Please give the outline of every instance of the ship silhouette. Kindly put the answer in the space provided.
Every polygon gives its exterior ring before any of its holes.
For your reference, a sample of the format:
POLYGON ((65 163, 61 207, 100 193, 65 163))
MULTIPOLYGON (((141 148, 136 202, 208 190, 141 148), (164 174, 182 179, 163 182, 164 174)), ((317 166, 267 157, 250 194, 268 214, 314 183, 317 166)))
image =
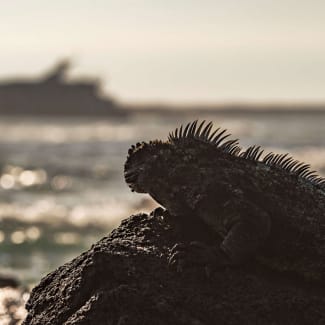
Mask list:
POLYGON ((93 116, 125 116, 125 111, 119 109, 114 100, 108 96, 102 95, 100 89, 100 80, 84 78, 67 81, 67 73, 71 66, 70 60, 62 60, 41 77, 34 79, 14 79, 0 82, 0 114, 5 115, 36 115, 93 116))

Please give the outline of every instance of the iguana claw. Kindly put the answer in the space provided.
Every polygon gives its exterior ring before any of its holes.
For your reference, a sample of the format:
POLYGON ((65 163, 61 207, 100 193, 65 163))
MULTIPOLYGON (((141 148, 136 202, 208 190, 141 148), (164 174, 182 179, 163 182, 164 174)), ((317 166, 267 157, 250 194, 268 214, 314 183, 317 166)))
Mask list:
POLYGON ((220 249, 210 246, 200 242, 193 241, 188 244, 177 244, 172 247, 168 261, 169 266, 176 268, 176 272, 183 272, 184 267, 199 266, 216 268, 218 266, 229 264, 226 255, 222 253, 220 249))

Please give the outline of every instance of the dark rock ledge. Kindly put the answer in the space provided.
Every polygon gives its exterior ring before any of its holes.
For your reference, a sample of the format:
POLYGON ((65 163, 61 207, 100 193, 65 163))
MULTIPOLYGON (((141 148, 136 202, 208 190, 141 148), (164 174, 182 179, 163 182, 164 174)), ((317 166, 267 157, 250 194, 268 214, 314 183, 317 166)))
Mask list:
POLYGON ((325 324, 325 294, 324 286, 315 285, 311 286, 294 279, 270 272, 255 262, 236 268, 227 268, 214 272, 208 277, 202 268, 190 268, 178 273, 168 268, 167 260, 170 249, 176 242, 184 242, 195 239, 210 241, 215 240, 212 235, 197 225, 186 229, 176 220, 156 213, 156 216, 143 214, 135 215, 123 221, 120 226, 93 246, 86 252, 46 276, 33 290, 27 304, 28 316, 23 324, 34 325, 50 324, 55 325, 89 324, 130 325, 157 325, 168 324, 172 325, 235 324, 325 324))

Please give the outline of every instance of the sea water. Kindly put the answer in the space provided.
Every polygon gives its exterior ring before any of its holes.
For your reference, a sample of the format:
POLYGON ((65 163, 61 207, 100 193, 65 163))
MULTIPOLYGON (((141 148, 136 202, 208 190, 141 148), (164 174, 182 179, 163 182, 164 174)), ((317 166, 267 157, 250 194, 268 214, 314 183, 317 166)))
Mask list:
POLYGON ((75 118, 43 118, 39 117, 21 118, 0 118, 0 274, 13 274, 26 284, 35 284, 44 275, 88 248, 132 213, 152 210, 157 205, 147 195, 132 193, 124 183, 123 166, 129 146, 139 141, 154 139, 166 139, 169 132, 173 130, 181 124, 199 118, 213 121, 216 127, 227 128, 244 148, 253 144, 262 145, 266 151, 281 152, 288 152, 298 159, 307 162, 322 175, 325 175, 325 114, 266 113, 262 114, 246 113, 230 114, 212 114, 203 116, 199 113, 179 115, 144 113, 122 120, 75 118))

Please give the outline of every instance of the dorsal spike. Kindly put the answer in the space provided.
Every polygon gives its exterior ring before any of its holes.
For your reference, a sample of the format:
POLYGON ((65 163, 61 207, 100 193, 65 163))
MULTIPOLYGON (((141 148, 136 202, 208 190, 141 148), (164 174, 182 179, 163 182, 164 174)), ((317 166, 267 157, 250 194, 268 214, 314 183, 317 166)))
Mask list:
POLYGON ((267 165, 269 162, 273 157, 274 153, 272 152, 268 153, 263 159, 262 162, 266 163, 267 165))
POLYGON ((282 155, 281 154, 278 154, 274 155, 273 159, 271 161, 272 164, 277 164, 280 159, 281 159, 282 155))
POLYGON ((283 161, 288 155, 288 153, 285 154, 284 153, 280 159, 279 159, 278 163, 281 164, 283 161))
POLYGON ((183 133, 183 137, 186 137, 187 136, 187 132, 191 124, 192 123, 188 123, 185 128, 183 133))
POLYGON ((223 130, 215 136, 215 138, 211 141, 214 143, 216 143, 221 136, 228 130, 225 129, 223 130))
POLYGON ((196 126, 198 122, 198 120, 195 120, 191 125, 189 131, 189 136, 192 136, 190 137, 194 136, 196 130, 196 126))
POLYGON ((238 156, 239 155, 241 151, 241 147, 237 146, 235 146, 228 152, 231 154, 235 156, 238 156))
POLYGON ((200 136, 200 132, 202 128, 205 123, 205 120, 203 120, 199 126, 195 134, 195 137, 199 137, 200 136))
POLYGON ((271 161, 272 164, 277 164, 277 161, 281 158, 281 154, 277 154, 275 155, 274 155, 273 159, 271 161))
POLYGON ((214 136, 220 129, 220 127, 218 128, 209 136, 208 141, 211 142, 214 136))
POLYGON ((182 129, 183 131, 183 126, 182 124, 179 130, 179 138, 182 138, 183 136, 182 129))
POLYGON ((264 151, 264 150, 260 148, 262 147, 257 147, 259 148, 256 156, 255 160, 259 161, 261 156, 262 156, 262 155, 264 151))
POLYGON ((217 146, 221 144, 221 142, 230 136, 230 134, 228 134, 222 137, 216 142, 215 143, 217 146))
POLYGON ((295 170, 293 169, 300 163, 296 160, 294 160, 284 168, 290 172, 295 170))
POLYGON ((285 159, 282 163, 282 167, 285 168, 293 161, 293 158, 291 157, 289 157, 285 159))
POLYGON ((201 134, 201 137, 207 140, 210 132, 213 125, 212 122, 209 122, 203 130, 201 134))
POLYGON ((297 173, 301 174, 302 173, 310 168, 310 165, 307 164, 303 164, 297 171, 297 173))
POLYGON ((258 148, 260 147, 257 147, 254 145, 250 147, 240 155, 242 156, 240 157, 251 160, 255 160, 255 156, 258 151, 258 148))
POLYGON ((224 143, 223 143, 222 147, 224 148, 228 148, 233 146, 234 144, 238 144, 238 139, 234 139, 236 140, 229 140, 224 143))
POLYGON ((294 167, 293 171, 296 172, 303 166, 306 164, 302 162, 298 162, 300 163, 297 163, 294 167))

